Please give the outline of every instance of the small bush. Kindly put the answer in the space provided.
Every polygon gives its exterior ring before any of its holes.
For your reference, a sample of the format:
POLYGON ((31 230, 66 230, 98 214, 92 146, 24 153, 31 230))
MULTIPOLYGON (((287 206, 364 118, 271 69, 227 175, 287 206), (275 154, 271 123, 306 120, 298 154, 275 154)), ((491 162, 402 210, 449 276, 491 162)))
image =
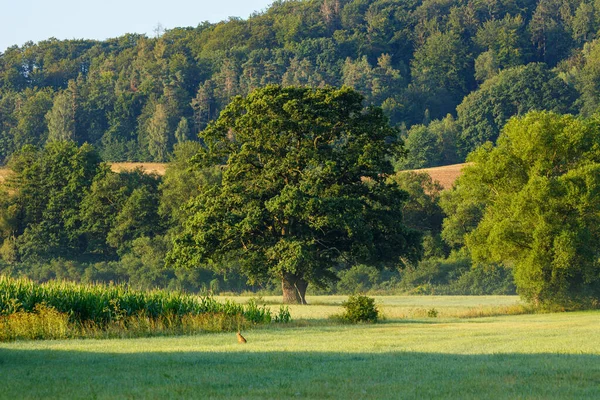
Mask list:
POLYGON ((350 296, 346 302, 342 303, 342 306, 346 309, 342 318, 352 323, 365 322, 376 323, 379 317, 379 311, 375 304, 375 299, 361 295, 356 295, 354 296, 350 296))
POLYGON ((438 314, 438 311, 434 308, 432 308, 428 310, 427 315, 428 317, 433 318, 437 318, 438 314))
POLYGON ((280 307, 278 315, 275 316, 275 322, 280 323, 287 323, 291 322, 291 315, 289 311, 289 307, 287 306, 282 306, 284 305, 280 306, 280 307))

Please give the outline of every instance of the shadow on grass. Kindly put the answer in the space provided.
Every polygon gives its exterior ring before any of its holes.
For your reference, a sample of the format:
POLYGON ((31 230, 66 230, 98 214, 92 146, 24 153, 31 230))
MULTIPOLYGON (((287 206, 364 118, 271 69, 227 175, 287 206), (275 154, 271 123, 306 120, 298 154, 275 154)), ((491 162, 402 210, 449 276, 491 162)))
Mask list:
POLYGON ((282 398, 403 398, 600 398, 600 355, 520 354, 467 355, 436 353, 395 352, 391 353, 299 352, 260 352, 249 346, 236 347, 230 352, 150 352, 126 354, 73 351, 0 349, 1 398, 282 398))

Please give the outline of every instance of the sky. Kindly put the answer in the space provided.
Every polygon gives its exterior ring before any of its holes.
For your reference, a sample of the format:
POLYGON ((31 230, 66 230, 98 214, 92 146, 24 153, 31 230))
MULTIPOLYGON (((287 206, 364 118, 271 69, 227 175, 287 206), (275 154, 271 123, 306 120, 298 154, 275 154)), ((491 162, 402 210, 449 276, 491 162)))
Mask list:
POLYGON ((31 0, 27 1, 9 0, 0 0, 0 52, 15 44, 21 46, 28 41, 36 42, 53 37, 60 39, 94 39, 101 40, 120 36, 126 33, 143 33, 154 37, 154 31, 159 24, 168 29, 177 27, 196 26, 203 21, 218 22, 231 16, 245 19, 255 11, 264 11, 274 0, 94 0, 31 0))

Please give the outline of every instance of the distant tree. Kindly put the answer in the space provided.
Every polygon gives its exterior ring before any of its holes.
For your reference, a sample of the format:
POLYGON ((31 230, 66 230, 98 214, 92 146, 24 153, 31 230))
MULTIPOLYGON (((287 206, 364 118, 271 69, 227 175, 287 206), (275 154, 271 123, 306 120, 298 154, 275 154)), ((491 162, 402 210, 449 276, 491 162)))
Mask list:
POLYGON ((453 117, 449 115, 443 119, 431 121, 428 125, 413 125, 408 132, 405 140, 406 156, 396 162, 396 169, 417 169, 457 163, 460 160, 457 154, 458 127, 453 117))
POLYGON ((157 103, 155 107, 154 112, 147 124, 146 130, 148 145, 148 150, 155 161, 162 162, 166 161, 169 148, 171 133, 169 130, 169 117, 165 105, 157 103))
POLYGON ((46 114, 46 118, 48 126, 48 141, 73 141, 77 139, 75 130, 76 126, 75 122, 76 114, 76 105, 73 98, 74 94, 68 91, 64 91, 55 96, 52 109, 46 114))
POLYGON ((480 46, 486 49, 486 54, 494 60, 498 69, 502 69, 514 67, 523 64, 526 58, 525 50, 526 46, 525 37, 523 33, 525 26, 524 20, 520 15, 513 17, 507 14, 503 19, 486 21, 477 31, 475 42, 480 46))
POLYGON ((406 157, 401 160, 397 165, 401 169, 417 169, 440 165, 442 153, 441 152, 440 144, 436 135, 424 125, 414 125, 409 131, 405 141, 407 153, 406 157))
POLYGON ((597 39, 593 41, 585 44, 583 50, 583 56, 584 62, 580 69, 576 72, 575 83, 577 88, 581 94, 580 102, 582 115, 590 116, 597 112, 600 107, 600 43, 597 39))
POLYGON ((222 113, 218 120, 201 133, 205 146, 195 159, 205 166, 224 164, 222 183, 202 192, 187 206, 190 213, 168 256, 169 263, 182 267, 221 266, 234 259, 252 282, 274 278, 281 280, 285 302, 304 303, 308 283, 322 286, 335 278, 333 267, 342 260, 348 267, 359 262, 392 267, 418 259, 421 251, 419 234, 405 227, 401 209, 407 195, 386 178, 394 171, 389 161, 401 148, 401 143, 389 141, 398 135, 389 125, 381 110, 376 108, 362 109, 362 95, 348 88, 338 90, 331 88, 320 89, 268 87, 251 93, 247 98, 237 97, 222 113))
POLYGON ((579 5, 571 22, 572 35, 575 40, 581 43, 593 39, 598 27, 598 21, 595 8, 593 4, 585 2, 581 2, 579 5))
POLYGON ((444 216, 443 212, 439 205, 440 196, 443 188, 437 181, 433 181, 430 175, 424 172, 399 172, 391 179, 398 184, 400 188, 409 194, 409 199, 403 206, 403 210, 405 223, 409 228, 417 230, 421 232, 432 232, 437 234, 441 233, 442 223, 444 216))
POLYGON ((424 95, 434 118, 441 117, 452 111, 462 98, 469 90, 472 73, 469 71, 470 65, 468 55, 468 49, 457 34, 451 32, 443 33, 436 30, 421 47, 416 50, 411 65, 411 72, 414 84, 424 95))
POLYGON ((10 181, 11 195, 8 204, 14 225, 10 228, 15 237, 20 257, 25 258, 68 256, 81 254, 86 248, 85 239, 80 230, 79 205, 99 169, 100 159, 97 153, 88 144, 78 147, 74 142, 60 141, 50 141, 42 151, 28 146, 14 156, 10 165, 15 174, 14 179, 10 181))
POLYGON ((495 141, 499 134, 500 130, 509 118, 516 115, 522 115, 532 110, 548 110, 560 113, 567 113, 575 111, 574 104, 577 97, 577 93, 543 64, 533 63, 527 65, 505 70, 482 84, 480 88, 465 97, 463 101, 457 108, 457 121, 461 128, 459 139, 459 154, 464 158, 468 153, 487 141, 495 141))
POLYGON ((174 136, 178 144, 186 141, 189 140, 191 135, 189 126, 188 121, 185 117, 182 117, 179 122, 174 136))
POLYGON ((195 131, 199 132, 206 128, 209 122, 217 117, 219 109, 215 93, 216 87, 212 80, 207 80, 200 86, 194 99, 192 99, 191 105, 194 110, 194 117, 195 131))
POLYGON ((151 238, 162 231, 162 225, 157 208, 159 197, 157 186, 154 187, 145 185, 134 189, 131 194, 124 203, 120 211, 114 218, 114 225, 108 233, 106 240, 109 245, 115 248, 122 255, 126 253, 131 248, 132 242, 139 238, 144 237, 151 238))
POLYGON ((17 125, 14 131, 14 141, 15 148, 19 149, 28 144, 32 144, 38 146, 43 146, 48 138, 48 126, 45 119, 45 115, 52 109, 53 105, 52 93, 51 90, 34 90, 28 89, 21 94, 23 99, 21 105, 15 114, 17 118, 17 125))
POLYGON ((219 166, 213 166, 205 168, 200 167, 197 163, 193 162, 192 158, 201 151, 202 146, 199 142, 193 141, 186 141, 188 142, 179 143, 174 146, 174 150, 167 168, 160 185, 160 197, 159 213, 164 220, 169 222, 169 224, 173 230, 177 231, 181 230, 182 225, 187 215, 187 209, 186 204, 192 199, 199 195, 202 190, 208 190, 209 186, 219 184, 222 173, 219 166))
MULTIPOLYGON (((95 176, 91 186, 86 192, 80 204, 81 233, 86 237, 87 247, 86 252, 115 257, 117 249, 130 246, 130 243, 112 240, 110 245, 108 241, 109 234, 113 237, 119 235, 115 232, 122 228, 116 228, 118 218, 134 191, 141 188, 147 188, 151 191, 157 192, 158 182, 157 177, 145 173, 140 169, 128 172, 115 173, 110 170, 109 166, 104 165, 100 172, 95 176)), ((156 213, 158 206, 157 202, 149 202, 145 205, 149 213, 156 213)), ((155 232, 160 232, 160 222, 148 228, 145 224, 143 229, 155 232)))
POLYGON ((443 245, 441 238, 442 223, 444 219, 445 215, 440 205, 440 198, 443 188, 438 182, 433 180, 430 175, 424 172, 399 172, 392 178, 400 187, 400 188, 408 193, 409 197, 403 208, 404 221, 409 228, 417 230, 423 234, 424 258, 437 257, 441 257, 445 256, 447 247, 443 245))
MULTIPOLYGON (((563 21, 563 14, 562 9, 566 4, 561 1, 555 0, 539 0, 529 22, 528 29, 530 33, 533 44, 537 47, 537 51, 540 57, 539 60, 551 66, 556 65, 560 59, 567 55, 572 46, 572 37, 568 31, 568 24, 563 21)), ((569 11, 568 18, 571 16, 569 11)))

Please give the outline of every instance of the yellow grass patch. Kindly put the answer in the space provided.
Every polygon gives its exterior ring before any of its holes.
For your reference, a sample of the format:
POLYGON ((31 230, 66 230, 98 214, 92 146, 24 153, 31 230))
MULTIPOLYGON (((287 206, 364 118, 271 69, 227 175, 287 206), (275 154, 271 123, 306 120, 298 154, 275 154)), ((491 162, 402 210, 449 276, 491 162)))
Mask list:
POLYGON ((151 173, 159 175, 164 175, 168 165, 167 163, 157 163, 147 162, 143 163, 127 162, 122 162, 118 163, 111 163, 111 170, 115 172, 131 171, 137 168, 141 168, 145 172, 149 174, 151 173))
POLYGON ((11 170, 7 168, 0 168, 0 184, 3 183, 10 174, 11 172, 11 170))
POLYGON ((438 167, 419 169, 407 171, 405 172, 415 172, 419 173, 424 172, 430 175, 433 180, 439 182, 444 189, 451 189, 453 185, 456 180, 461 174, 464 166, 468 165, 468 163, 460 163, 462 164, 457 164, 438 167))

